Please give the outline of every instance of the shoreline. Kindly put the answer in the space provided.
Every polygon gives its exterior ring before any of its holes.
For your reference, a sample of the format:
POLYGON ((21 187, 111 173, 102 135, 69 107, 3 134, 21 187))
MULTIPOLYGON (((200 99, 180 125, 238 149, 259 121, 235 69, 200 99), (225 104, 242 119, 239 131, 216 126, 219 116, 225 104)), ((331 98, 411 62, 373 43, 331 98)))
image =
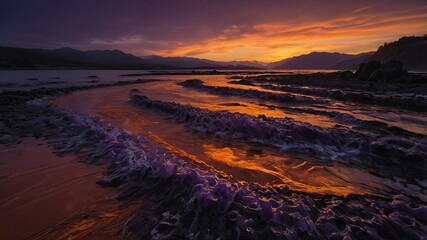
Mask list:
MULTIPOLYGON (((165 152, 159 153, 146 147, 144 136, 135 136, 109 124, 100 119, 57 108, 51 105, 49 99, 79 90, 144 83, 143 79, 132 82, 96 85, 92 86, 37 90, 27 92, 19 91, 3 92, 0 96, 0 109, 6 113, 0 119, 0 123, 4 127, 0 143, 15 144, 31 136, 44 138, 54 147, 59 154, 75 153, 85 162, 97 165, 104 159, 115 160, 110 162, 104 177, 99 183, 105 186, 113 186, 118 192, 115 202, 136 203, 135 211, 126 217, 123 227, 124 234, 130 232, 137 237, 188 237, 197 234, 207 237, 219 236, 238 237, 254 237, 254 230, 259 234, 264 233, 273 238, 285 237, 318 237, 335 233, 341 236, 373 237, 368 232, 384 229, 388 230, 391 225, 378 226, 364 218, 378 218, 390 225, 394 223, 386 215, 377 212, 389 212, 418 224, 423 224, 423 202, 410 202, 403 196, 393 196, 393 199, 379 199, 364 195, 343 197, 295 192, 285 187, 264 187, 254 184, 243 185, 230 178, 222 176, 208 170, 203 170, 190 163, 184 158, 165 152), (338 218, 345 227, 351 232, 341 231, 334 223, 338 218), (286 231, 290 228, 296 229, 293 234, 286 231), (307 228, 297 228, 299 224, 304 224, 307 228), (291 216, 295 216, 292 221, 287 221, 291 216), (365 227, 370 231, 361 231, 365 227), (212 228, 213 232, 205 230, 212 228), (273 226, 276 230, 271 232, 273 226)), ((407 226, 404 230, 413 236, 420 236, 421 230, 407 226)), ((92 224, 84 221, 82 229, 91 229, 92 224)), ((64 230, 64 225, 59 224, 59 231, 64 230)), ((79 219, 85 216, 77 214, 79 219)))

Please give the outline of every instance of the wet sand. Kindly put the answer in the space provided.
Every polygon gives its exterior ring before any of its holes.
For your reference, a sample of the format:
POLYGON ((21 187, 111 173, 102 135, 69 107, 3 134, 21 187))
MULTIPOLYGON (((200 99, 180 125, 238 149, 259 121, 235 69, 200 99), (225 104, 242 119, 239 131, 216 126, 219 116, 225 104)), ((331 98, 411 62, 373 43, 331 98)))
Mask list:
POLYGON ((102 187, 95 182, 103 176, 104 166, 89 165, 79 162, 75 155, 59 156, 53 153, 53 149, 43 140, 29 138, 15 146, 6 147, 0 144, 0 217, 1 221, 0 228, 1 239, 117 239, 121 226, 132 210, 133 206, 120 206, 115 197, 115 190, 102 187))

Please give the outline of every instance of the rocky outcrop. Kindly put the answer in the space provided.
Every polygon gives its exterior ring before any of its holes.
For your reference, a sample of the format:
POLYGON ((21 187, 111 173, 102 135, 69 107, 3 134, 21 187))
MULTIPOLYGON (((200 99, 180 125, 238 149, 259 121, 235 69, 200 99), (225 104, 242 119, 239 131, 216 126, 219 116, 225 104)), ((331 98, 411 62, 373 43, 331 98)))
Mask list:
POLYGON ((365 63, 360 64, 359 68, 356 72, 357 79, 361 80, 377 82, 384 82, 397 81, 402 80, 402 76, 403 77, 409 73, 403 69, 403 64, 399 61, 395 60, 391 60, 383 64, 378 61, 372 61, 365 63))
POLYGON ((379 70, 377 69, 381 68, 381 63, 378 61, 371 61, 367 63, 361 63, 358 69, 355 74, 359 80, 368 80, 374 71, 379 70))

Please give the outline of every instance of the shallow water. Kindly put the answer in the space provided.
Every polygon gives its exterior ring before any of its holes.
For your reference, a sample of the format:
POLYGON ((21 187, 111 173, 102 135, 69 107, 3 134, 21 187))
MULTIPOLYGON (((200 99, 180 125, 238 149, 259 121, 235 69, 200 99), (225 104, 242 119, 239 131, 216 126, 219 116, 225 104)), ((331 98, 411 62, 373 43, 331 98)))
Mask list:
MULTIPOLYGON (((410 225, 400 224, 398 228, 406 234, 422 235, 424 221, 423 203, 427 202, 427 182, 423 174, 426 155, 426 113, 388 107, 339 101, 303 94, 288 92, 291 101, 264 100, 262 93, 283 94, 283 92, 267 90, 259 86, 252 87, 227 83, 229 75, 170 75, 127 77, 119 76, 132 71, 77 71, 70 75, 65 71, 41 71, 22 74, 16 73, 13 79, 22 79, 13 83, 16 89, 63 86, 43 83, 51 74, 67 80, 63 85, 88 85, 125 80, 156 79, 161 81, 134 85, 78 91, 55 99, 55 105, 66 110, 52 108, 52 124, 68 121, 72 138, 64 138, 57 148, 77 151, 86 144, 93 144, 94 150, 89 152, 92 157, 105 155, 113 156, 118 165, 112 168, 116 170, 107 174, 105 182, 127 179, 123 191, 129 190, 130 199, 144 191, 153 197, 162 206, 173 211, 161 210, 154 218, 161 215, 163 219, 152 234, 165 230, 162 226, 171 220, 171 229, 181 229, 191 218, 191 226, 199 221, 193 215, 215 220, 208 223, 223 227, 223 221, 233 221, 237 218, 247 219, 231 231, 251 235, 255 226, 260 234, 264 231, 263 218, 281 222, 282 234, 294 234, 286 230, 299 225, 294 237, 335 233, 361 237, 358 227, 368 227, 365 236, 373 236, 384 227, 387 231, 380 236, 387 236, 392 222, 405 221, 410 225), (193 78, 203 79, 205 86, 239 88, 225 91, 188 88, 176 83, 193 78), (182 193, 183 206, 176 206, 168 201, 176 198, 168 193, 182 193), (100 117, 112 126, 106 125, 86 115, 100 117), (19 86, 20 82, 39 82, 30 86, 19 86), (346 196, 352 194, 346 201, 337 200, 335 196, 346 196), (312 104, 299 100, 307 98, 317 99, 312 104), (143 136, 149 139, 141 144, 136 136, 143 136), (230 209, 217 215, 216 207, 230 209), (85 78, 96 74, 98 78, 85 78), (176 158, 163 152, 176 154, 176 158), (323 199, 322 194, 332 194, 323 199), (148 177, 145 183, 140 177, 148 177), (180 218, 188 214, 192 217, 180 218), (261 184, 261 188, 252 182, 261 184), (292 217, 296 221, 287 221, 292 217)), ((148 214, 142 210, 129 218, 126 224, 138 223, 138 218, 148 214)), ((205 229, 202 224, 184 234, 194 234, 205 229)), ((14 90, 10 85, 2 90, 14 90)), ((41 106, 47 103, 42 99, 41 106)))

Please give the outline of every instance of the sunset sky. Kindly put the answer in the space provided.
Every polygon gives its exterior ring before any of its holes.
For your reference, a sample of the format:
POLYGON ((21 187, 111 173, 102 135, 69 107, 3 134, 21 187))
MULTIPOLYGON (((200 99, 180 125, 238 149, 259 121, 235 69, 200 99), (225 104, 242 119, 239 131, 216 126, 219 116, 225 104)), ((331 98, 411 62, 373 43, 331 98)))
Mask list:
POLYGON ((405 35, 423 35, 427 33, 427 0, 371 1, 361 0, 357 1, 337 0, 320 1, 238 0, 207 1, 203 0, 177 0, 173 1, 155 0, 125 0, 121 1, 105 0, 101 1, 89 0, 27 0, 0 0, 0 45, 5 46, 47 48, 71 47, 84 50, 91 49, 117 49, 137 55, 186 56, 219 60, 257 60, 267 62, 280 60, 289 57, 316 51, 351 53, 357 53, 374 50, 385 42, 396 40, 405 35))

